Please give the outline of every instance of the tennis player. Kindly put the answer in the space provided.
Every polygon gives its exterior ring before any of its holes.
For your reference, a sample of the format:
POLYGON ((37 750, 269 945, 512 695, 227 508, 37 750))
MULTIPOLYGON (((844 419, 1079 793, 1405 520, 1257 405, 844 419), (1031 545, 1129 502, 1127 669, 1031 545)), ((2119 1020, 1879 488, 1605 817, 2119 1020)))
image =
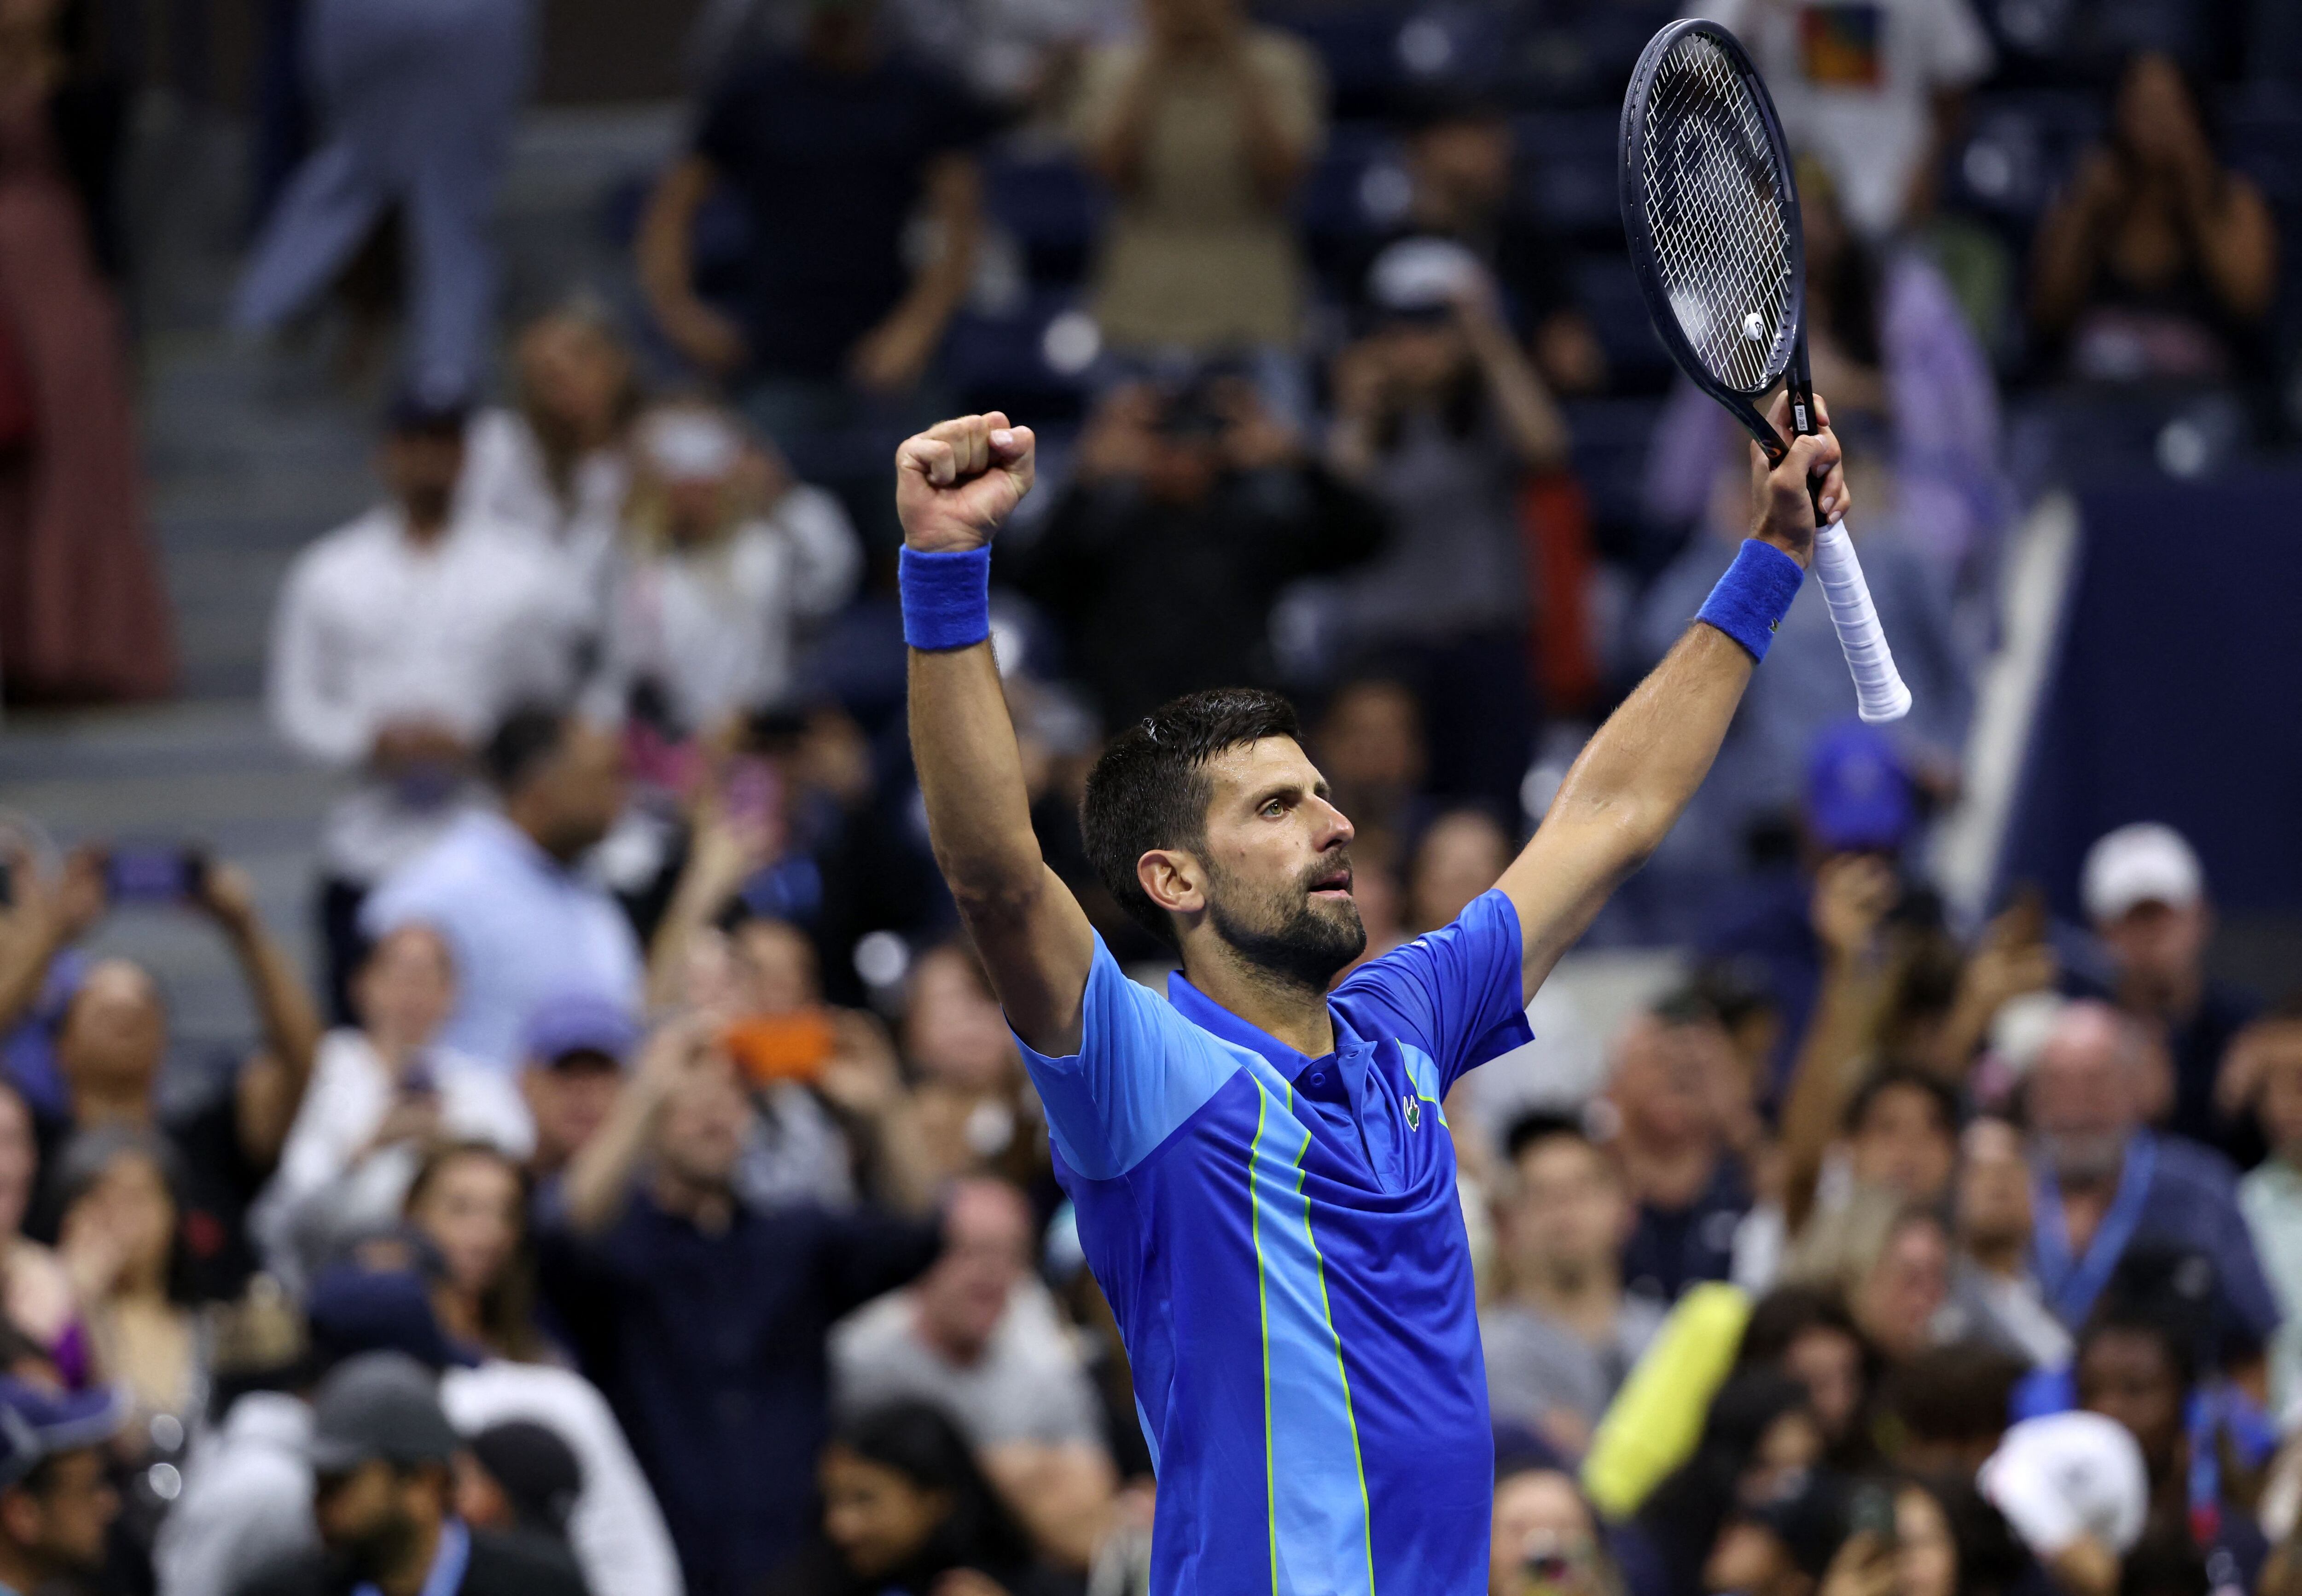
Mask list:
MULTIPOLYGON (((1033 434, 996 413, 950 420, 903 443, 896 459, 912 739, 936 854, 1046 1103, 1058 1177, 1075 1202, 1083 1247, 1125 1337, 1141 1422, 1158 1472, 1151 1589, 1160 1596, 1478 1596, 1487 1579, 1492 1448, 1469 1252, 1442 1100, 1465 1071, 1530 1038, 1524 1006, 1615 887, 1659 844, 1705 776, 1772 631, 1798 590, 1815 536, 1809 475, 1826 472, 1819 504, 1827 517, 1848 507, 1835 435, 1800 438, 1771 474, 1753 448, 1754 533, 1679 643, 1589 743, 1525 853, 1461 918, 1333 982, 1366 941, 1352 893, 1351 822, 1332 805, 1285 700, 1255 689, 1222 689, 1181 698, 1118 733, 1089 776, 1082 819, 1088 853, 1121 904, 1180 953, 1165 1001, 1125 978, 1072 895, 1044 862, 1029 821, 1024 774, 987 635, 990 542, 1033 483, 1033 434)), ((1140 594, 1139 626, 1190 627, 1195 594, 1154 588, 1140 594)))

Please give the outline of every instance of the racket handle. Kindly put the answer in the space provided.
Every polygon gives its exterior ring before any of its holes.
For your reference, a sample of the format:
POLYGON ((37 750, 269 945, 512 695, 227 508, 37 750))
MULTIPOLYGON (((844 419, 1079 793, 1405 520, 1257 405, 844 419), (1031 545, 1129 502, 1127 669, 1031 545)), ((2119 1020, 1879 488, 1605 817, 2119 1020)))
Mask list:
POLYGON ((1909 712, 1912 699, 1895 664, 1853 543, 1842 522, 1834 522, 1817 530, 1813 566, 1857 689, 1860 717, 1867 723, 1898 720, 1909 712))

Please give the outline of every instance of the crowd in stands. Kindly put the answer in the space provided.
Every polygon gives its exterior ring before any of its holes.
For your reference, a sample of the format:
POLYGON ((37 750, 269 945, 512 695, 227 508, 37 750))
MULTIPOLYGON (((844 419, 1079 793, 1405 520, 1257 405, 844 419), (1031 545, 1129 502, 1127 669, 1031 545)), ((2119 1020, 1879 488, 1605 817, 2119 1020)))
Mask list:
MULTIPOLYGON (((1294 691, 1354 845, 1371 955, 1447 923, 1496 878, 1592 716, 1669 645, 1748 525, 1746 440, 1655 360, 1609 218, 1573 181, 1612 167, 1612 97, 1665 3, 1434 10, 1225 0, 762 0, 704 7, 689 137, 636 207, 626 290, 547 307, 498 346, 491 215, 527 78, 525 5, 300 6, 319 140, 279 185, 232 315, 262 330, 328 300, 379 247, 406 251, 404 346, 376 444, 376 508, 304 549, 278 595, 265 694, 279 737, 342 779, 317 844, 308 981, 231 860, 189 851, 147 881, 101 846, 10 852, 0 944, 0 1588, 97 1593, 1108 1596, 1144 1588, 1155 1479, 1120 1340, 1052 1171, 1043 1113, 935 870, 905 743, 886 461, 904 432, 970 404, 1045 409, 1047 480, 999 546, 996 629, 1044 853, 1130 970, 1157 985, 1163 954, 1093 877, 1076 811, 1100 737, 1181 691, 1239 682, 1294 691), (154 976, 82 946, 119 903, 162 898, 213 925, 240 968, 262 1032, 241 1057, 184 1061, 154 976)), ((2145 822, 2095 841, 2074 924, 2027 886, 1969 925, 1928 881, 1928 827, 1954 798, 2005 542, 2032 490, 2007 450, 2006 396, 2237 392, 2275 436, 2290 206, 2238 165, 2217 103, 2272 77, 2187 6, 1730 3, 1801 149, 1816 374, 1863 485, 1862 558, 1919 710, 1891 734, 1862 727, 1819 599, 1800 599, 1698 804, 1593 940, 1682 949, 1671 979, 1607 1021, 1600 1080, 1568 1083, 1549 1038, 1471 1077, 1447 1105, 1475 1256, 1496 1452, 1493 1596, 2200 1596, 2302 1585, 2302 1013, 2209 979, 2210 884, 2185 838, 2145 822), (2021 212, 1992 176, 2026 105, 2067 156, 2021 212)), ((168 634, 142 525, 100 143, 105 80, 70 0, 0 0, 0 658, 12 699, 128 698, 165 690, 168 634)))

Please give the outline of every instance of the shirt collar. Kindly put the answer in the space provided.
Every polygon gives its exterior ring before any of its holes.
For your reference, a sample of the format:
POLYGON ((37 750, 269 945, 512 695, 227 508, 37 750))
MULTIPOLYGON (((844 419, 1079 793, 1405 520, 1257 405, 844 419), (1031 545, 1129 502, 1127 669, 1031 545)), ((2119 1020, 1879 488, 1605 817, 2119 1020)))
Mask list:
POLYGON ((539 875, 556 879, 576 875, 576 868, 565 865, 544 851, 535 840, 495 809, 476 809, 468 812, 464 822, 491 847, 513 858, 539 875))
MULTIPOLYGON (((1168 997, 1171 1004, 1185 1019, 1224 1041, 1248 1048, 1260 1054, 1286 1079, 1292 1083, 1314 1060, 1305 1054, 1227 1010, 1194 987, 1180 969, 1169 975, 1168 997)), ((1331 1004, 1330 1015, 1337 1040, 1337 1053, 1352 1052, 1359 1041, 1331 1004)))

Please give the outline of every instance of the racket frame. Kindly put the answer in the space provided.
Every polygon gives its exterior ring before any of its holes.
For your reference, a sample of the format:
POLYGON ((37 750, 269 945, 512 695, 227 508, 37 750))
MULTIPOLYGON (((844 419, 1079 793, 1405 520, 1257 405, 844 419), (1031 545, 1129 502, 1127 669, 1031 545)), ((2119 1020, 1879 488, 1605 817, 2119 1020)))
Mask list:
POLYGON ((1787 442, 1757 406, 1779 383, 1788 383, 1794 428, 1802 436, 1817 432, 1807 347, 1802 218, 1787 139, 1764 80, 1738 38, 1723 25, 1707 19, 1685 19, 1669 24, 1650 39, 1634 71, 1621 114, 1618 168, 1619 202, 1629 256, 1654 330, 1676 365, 1702 391, 1745 427, 1774 466, 1788 453, 1787 442), (1631 155, 1641 149, 1656 77, 1671 51, 1689 34, 1700 34, 1718 46, 1751 94, 1779 179, 1778 206, 1785 220, 1790 281, 1788 357, 1756 391, 1735 388, 1715 376, 1686 337, 1663 282, 1659 254, 1647 214, 1644 162, 1631 155))

